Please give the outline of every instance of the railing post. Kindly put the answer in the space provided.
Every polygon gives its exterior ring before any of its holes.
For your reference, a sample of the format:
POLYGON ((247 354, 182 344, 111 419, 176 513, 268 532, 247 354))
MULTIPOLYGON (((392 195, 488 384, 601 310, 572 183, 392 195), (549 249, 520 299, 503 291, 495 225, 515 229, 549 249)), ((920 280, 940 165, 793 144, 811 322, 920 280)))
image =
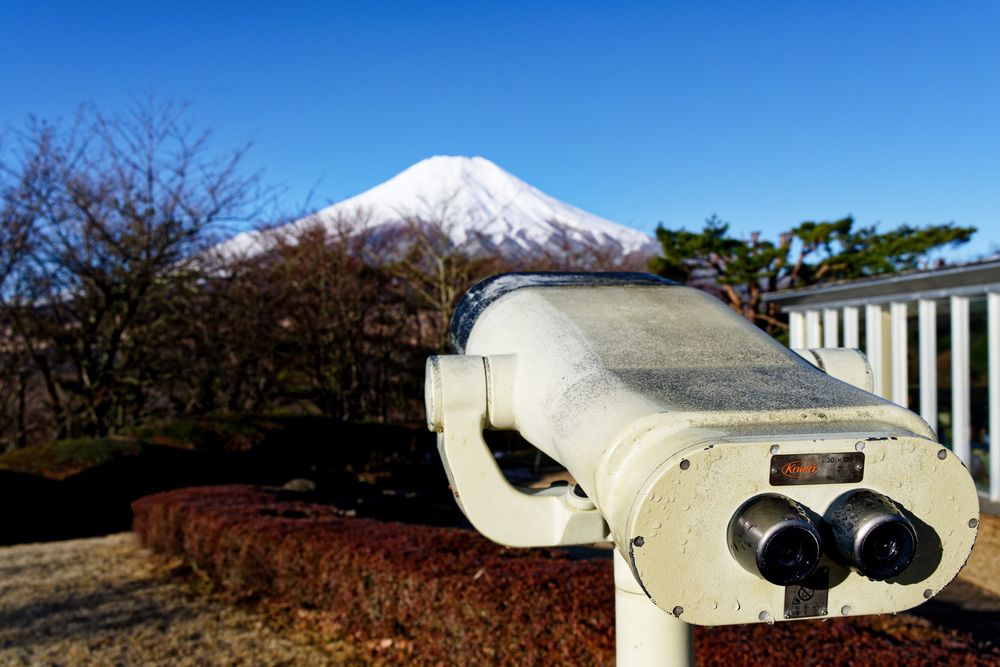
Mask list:
POLYGON ((880 305, 868 303, 865 307, 866 345, 865 353, 868 357, 874 376, 874 393, 887 398, 890 372, 888 355, 886 354, 888 345, 886 328, 884 324, 884 310, 880 305))
POLYGON ((839 347, 839 339, 838 313, 837 309, 827 308, 823 310, 822 334, 823 336, 823 347, 830 348, 835 348, 839 347))
POLYGON ((791 311, 789 314, 789 337, 790 347, 796 349, 805 348, 805 325, 804 314, 800 311, 791 311))
POLYGON ((859 339, 859 313, 857 307, 845 307, 843 310, 844 332, 844 347, 857 349, 860 348, 859 339))
POLYGON ((989 492, 991 501, 1000 501, 1000 293, 989 293, 987 297, 988 323, 987 329, 989 365, 988 370, 989 406, 989 492))
POLYGON ((806 343, 805 347, 810 348, 819 348, 821 344, 820 319, 820 312, 816 310, 808 310, 805 314, 805 331, 806 343))
POLYGON ((920 406, 920 414, 936 433, 938 426, 937 375, 937 324, 936 303, 932 300, 925 299, 919 301, 918 310, 919 360, 920 406))
POLYGON ((951 310, 952 384, 952 450, 971 471, 970 410, 969 326, 969 298, 961 296, 951 296, 950 301, 951 310))
POLYGON ((891 345, 890 349, 891 365, 891 397, 894 402, 903 407, 908 407, 908 352, 907 329, 907 304, 903 302, 893 302, 890 306, 890 333, 891 345))

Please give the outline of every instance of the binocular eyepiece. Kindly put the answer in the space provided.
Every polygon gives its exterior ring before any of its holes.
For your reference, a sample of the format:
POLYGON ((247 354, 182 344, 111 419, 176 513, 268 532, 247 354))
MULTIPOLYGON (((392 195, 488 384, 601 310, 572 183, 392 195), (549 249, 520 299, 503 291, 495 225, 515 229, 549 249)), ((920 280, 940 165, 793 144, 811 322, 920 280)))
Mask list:
POLYGON ((821 537, 802 505, 784 496, 776 494, 765 494, 753 498, 740 507, 730 522, 728 530, 728 542, 732 555, 746 569, 777 585, 784 586, 801 582, 814 572, 820 562, 821 552, 821 537))
POLYGON ((750 499, 737 510, 729 524, 727 537, 731 555, 747 570, 776 585, 785 586, 802 582, 814 572, 820 563, 824 546, 832 557, 870 579, 885 580, 898 575, 910 565, 916 552, 916 533, 912 524, 889 498, 866 489, 846 492, 836 499, 824 515, 821 528, 817 527, 804 506, 789 498, 778 494, 763 494, 750 499))
POLYGON ((916 553, 917 536, 913 525, 893 501, 883 495, 867 489, 860 489, 845 493, 836 499, 827 511, 824 520, 824 532, 837 558, 861 574, 873 580, 885 580, 898 575, 910 565, 916 553))

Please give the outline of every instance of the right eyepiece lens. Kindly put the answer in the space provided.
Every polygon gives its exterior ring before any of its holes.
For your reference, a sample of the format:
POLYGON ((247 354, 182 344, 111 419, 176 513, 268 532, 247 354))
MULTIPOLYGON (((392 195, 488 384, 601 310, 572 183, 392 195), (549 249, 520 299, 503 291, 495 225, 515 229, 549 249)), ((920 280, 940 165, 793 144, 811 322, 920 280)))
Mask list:
POLYGON ((915 553, 915 539, 911 530, 899 521, 888 521, 875 527, 864 537, 861 547, 862 570, 870 577, 880 579, 887 579, 903 571, 911 562, 915 553))
POLYGON ((824 530, 828 535, 838 558, 863 575, 876 580, 890 579, 904 571, 911 564, 916 552, 916 533, 912 524, 891 499, 870 490, 858 490, 842 495, 829 508, 824 519, 824 530))

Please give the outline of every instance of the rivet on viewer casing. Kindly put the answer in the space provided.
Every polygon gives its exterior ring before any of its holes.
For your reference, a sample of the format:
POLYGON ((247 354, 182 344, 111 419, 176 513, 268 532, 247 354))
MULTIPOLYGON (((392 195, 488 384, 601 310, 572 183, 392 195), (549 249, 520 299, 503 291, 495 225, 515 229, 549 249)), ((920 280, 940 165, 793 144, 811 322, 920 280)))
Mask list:
POLYGON ((849 605, 844 605, 841 609, 841 613, 845 616, 850 615, 852 611, 852 607, 849 605))
POLYGON ((931 598, 933 596, 933 592, 931 589, 927 589, 923 591, 923 596, 926 600, 927 599, 931 598))
POLYGON ((942 448, 937 453, 937 455, 938 459, 943 460, 947 457, 947 450, 942 448))
POLYGON ((977 527, 979 522, 977 518, 973 518, 969 520, 968 524, 970 528, 975 528, 977 527))
POLYGON ((780 451, 780 446, 776 444, 770 447, 770 454, 775 455, 780 451))
POLYGON ((685 609, 681 606, 675 606, 672 611, 672 612, 675 617, 679 617, 683 614, 684 610, 685 609))
POLYGON ((679 463, 681 470, 685 470, 689 469, 690 465, 690 461, 686 459, 684 459, 679 463))
POLYGON ((638 536, 634 538, 632 542, 635 547, 642 547, 644 544, 644 539, 642 536, 638 536))
POLYGON ((865 446, 864 442, 858 441, 855 445, 855 450, 859 452, 861 452, 864 450, 865 446))

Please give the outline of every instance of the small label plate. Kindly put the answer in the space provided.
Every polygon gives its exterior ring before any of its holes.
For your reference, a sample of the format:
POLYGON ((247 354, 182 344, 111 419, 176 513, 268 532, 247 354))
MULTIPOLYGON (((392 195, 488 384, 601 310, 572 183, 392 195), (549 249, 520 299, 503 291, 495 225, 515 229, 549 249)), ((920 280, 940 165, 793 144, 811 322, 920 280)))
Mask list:
POLYGON ((820 567, 807 579, 801 583, 785 587, 784 618, 789 619, 820 616, 825 616, 828 612, 829 569, 825 567, 820 567))
POLYGON ((846 483, 856 483, 862 481, 864 474, 865 455, 861 452, 845 452, 822 454, 818 453, 775 455, 771 457, 770 470, 770 485, 777 486, 846 483))

